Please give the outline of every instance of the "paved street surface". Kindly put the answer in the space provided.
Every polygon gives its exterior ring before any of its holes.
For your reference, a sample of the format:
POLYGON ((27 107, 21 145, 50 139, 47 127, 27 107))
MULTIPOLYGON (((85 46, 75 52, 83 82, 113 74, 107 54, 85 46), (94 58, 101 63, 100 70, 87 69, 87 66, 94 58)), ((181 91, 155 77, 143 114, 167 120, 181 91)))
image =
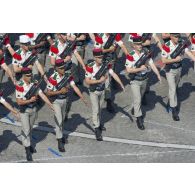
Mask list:
MULTIPOLYGON (((37 153, 33 155, 34 162, 114 162, 195 162, 195 118, 194 114, 195 106, 195 73, 193 69, 193 64, 190 60, 186 58, 183 64, 183 75, 178 90, 180 105, 180 117, 181 121, 177 122, 173 121, 170 113, 167 112, 166 108, 168 89, 167 83, 165 79, 163 71, 161 72, 162 78, 162 84, 159 84, 153 74, 150 75, 150 91, 147 97, 148 104, 143 107, 146 131, 141 131, 137 129, 135 119, 130 112, 132 99, 128 81, 122 74, 121 77, 126 86, 126 91, 121 93, 120 89, 114 91, 115 97, 115 104, 116 114, 109 114, 104 107, 103 112, 103 117, 105 125, 107 129, 103 134, 104 138, 104 142, 97 142, 93 132, 91 120, 91 107, 87 107, 72 93, 72 105, 68 120, 65 126, 64 132, 67 136, 68 142, 65 147, 67 153, 62 153, 58 152, 57 145, 53 129, 54 125, 53 113, 45 105, 40 109, 33 134, 33 142, 36 146, 37 153)), ((2 122, 0 125, 0 162, 25 162, 25 151, 20 141, 21 125, 20 121, 16 121, 14 117, 1 106, 0 107, 1 113, 0 118, 2 122)), ((6 95, 11 104, 15 106, 15 94, 13 94, 12 85, 5 76, 4 81, 4 87, 6 95)), ((118 68, 117 73, 124 68, 124 58, 120 52, 120 57, 117 64, 118 68)), ((88 93, 85 87, 80 87, 89 103, 90 102, 88 93)), ((86 61, 91 58, 92 54, 89 49, 86 53, 86 61)), ((51 68, 48 58, 47 71, 51 68)), ((155 60, 157 62, 160 60, 158 55, 155 60)), ((124 38, 126 43, 127 37, 124 38)))

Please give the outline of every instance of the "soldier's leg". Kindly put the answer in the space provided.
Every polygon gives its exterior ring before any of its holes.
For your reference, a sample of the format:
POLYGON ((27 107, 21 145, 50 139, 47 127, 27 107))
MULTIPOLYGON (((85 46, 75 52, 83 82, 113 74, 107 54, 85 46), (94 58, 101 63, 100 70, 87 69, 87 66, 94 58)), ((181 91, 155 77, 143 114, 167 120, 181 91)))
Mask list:
POLYGON ((63 103, 63 99, 60 103, 59 100, 55 100, 57 101, 54 103, 53 103, 55 114, 54 113, 54 118, 56 125, 55 130, 56 134, 56 138, 58 142, 58 148, 60 152, 65 152, 65 150, 64 145, 62 141, 63 133, 63 121, 64 123, 63 118, 62 111, 63 103))
POLYGON ((171 107, 175 107, 177 106, 177 102, 176 87, 176 81, 175 77, 176 79, 174 72, 171 71, 173 70, 169 71, 170 72, 166 73, 167 83, 168 81, 169 93, 169 103, 171 107))
POLYGON ((105 100, 104 98, 105 96, 105 91, 103 91, 99 97, 99 103, 100 117, 100 130, 105 131, 106 131, 106 127, 105 129, 102 119, 102 110, 103 104, 105 100))
POLYGON ((27 161, 32 161, 33 159, 32 160, 32 155, 30 151, 30 144, 31 146, 30 137, 30 120, 29 113, 27 112, 23 112, 25 113, 20 113, 20 115, 22 126, 21 138, 23 146, 25 147, 26 153, 26 157, 27 161))
MULTIPOLYGON (((31 129, 30 134, 30 140, 32 137, 32 132, 33 126, 35 122, 35 121, 37 118, 37 109, 35 108, 34 107, 32 111, 29 115, 30 129, 31 129)), ((31 143, 30 148, 31 153, 36 153, 36 150, 32 145, 31 143)))
POLYGON ((0 72, 0 83, 2 83, 4 75, 5 75, 5 72, 1 67, 0 72))
POLYGON ((172 117, 174 121, 179 121, 180 119, 178 115, 176 107, 177 107, 177 95, 176 90, 177 86, 176 81, 176 74, 177 76, 176 71, 178 70, 170 70, 170 72, 166 73, 167 81, 168 81, 169 91, 169 103, 172 110, 172 117))
POLYGON ((99 93, 94 92, 90 92, 90 98, 92 106, 92 120, 94 128, 97 141, 102 141, 102 131, 100 129, 100 106, 99 97, 99 93))
POLYGON ((107 106, 106 107, 108 112, 113 113, 114 113, 115 110, 114 109, 112 102, 112 97, 111 82, 111 77, 112 76, 108 75, 108 78, 105 83, 105 99, 107 103, 107 106))
POLYGON ((133 98, 133 104, 134 116, 138 119, 136 120, 137 124, 137 127, 142 130, 146 129, 145 128, 143 124, 142 114, 141 107, 141 91, 142 81, 132 81, 131 83, 131 87, 133 98))

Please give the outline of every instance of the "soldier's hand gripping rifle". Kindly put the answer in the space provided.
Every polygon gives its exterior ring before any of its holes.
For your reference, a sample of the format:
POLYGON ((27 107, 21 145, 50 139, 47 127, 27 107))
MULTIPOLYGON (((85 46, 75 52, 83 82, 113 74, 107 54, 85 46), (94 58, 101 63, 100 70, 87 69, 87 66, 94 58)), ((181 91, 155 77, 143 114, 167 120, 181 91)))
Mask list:
POLYGON ((191 44, 190 39, 189 41, 189 37, 185 40, 181 38, 181 39, 177 47, 170 56, 173 60, 174 59, 182 53, 185 49, 186 48, 191 44))
MULTIPOLYGON (((151 58, 154 51, 155 50, 151 49, 149 50, 144 50, 144 53, 143 54, 135 64, 135 66, 134 64, 135 68, 139 68, 147 62, 147 60, 149 60, 151 58)), ((129 76, 130 80, 134 80, 136 75, 136 73, 129 73, 129 76)), ((155 48, 157 46, 158 42, 154 44, 153 48, 155 48)))
POLYGON ((44 74, 39 81, 34 83, 29 90, 25 95, 25 98, 28 100, 32 98, 30 97, 36 96, 38 91, 40 88, 40 86, 44 80, 44 75, 46 74, 44 74))
POLYGON ((35 40, 35 44, 39 44, 40 42, 45 40, 48 35, 48 33, 40 33, 35 40))

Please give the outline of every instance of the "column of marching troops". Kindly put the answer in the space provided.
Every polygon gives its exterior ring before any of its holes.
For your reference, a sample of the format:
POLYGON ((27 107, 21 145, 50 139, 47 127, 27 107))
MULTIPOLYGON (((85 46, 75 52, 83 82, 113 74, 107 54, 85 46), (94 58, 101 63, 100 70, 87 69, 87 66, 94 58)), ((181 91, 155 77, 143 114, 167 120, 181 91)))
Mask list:
MULTIPOLYGON (((155 49, 160 49, 161 58, 167 81, 169 90, 169 105, 172 111, 172 117, 175 122, 180 120, 178 113, 177 88, 180 78, 182 66, 182 60, 185 53, 195 62, 195 33, 187 33, 183 36, 179 33, 164 33, 160 34, 144 33, 128 33, 129 38, 127 43, 123 42, 124 34, 116 33, 58 33, 54 34, 48 33, 28 33, 18 35, 18 41, 11 42, 12 34, 2 34, 0 41, 0 66, 1 72, 0 81, 2 84, 3 74, 4 70, 14 84, 18 109, 13 108, 7 101, 3 92, 5 89, 1 86, 0 98, 0 102, 18 118, 21 120, 22 128, 21 139, 26 152, 26 157, 28 161, 32 161, 32 154, 37 151, 31 144, 31 132, 34 123, 37 117, 37 103, 42 99, 49 107, 53 113, 55 121, 55 131, 58 144, 58 148, 60 152, 65 152, 65 140, 63 133, 64 123, 67 119, 70 108, 70 89, 72 88, 76 95, 80 97, 84 104, 89 105, 85 99, 78 86, 82 85, 83 81, 81 75, 85 75, 85 84, 88 86, 92 109, 92 119, 95 135, 97 141, 102 141, 102 131, 106 130, 101 119, 101 111, 103 103, 106 99, 107 105, 106 107, 109 112, 114 112, 112 92, 113 87, 119 84, 122 90, 125 90, 123 83, 115 71, 117 58, 120 50, 126 55, 125 71, 128 76, 133 98, 131 113, 136 119, 137 127, 141 130, 145 130, 144 121, 141 108, 145 101, 145 96, 148 80, 148 73, 152 70, 155 74, 161 83, 161 77, 159 71, 153 60, 153 53, 155 49), (85 50, 88 43, 93 43, 92 51, 94 59, 84 63, 85 54, 85 50), (49 52, 50 63, 53 70, 53 72, 50 77, 45 74, 45 67, 47 52, 49 52), (6 62, 6 56, 11 56, 12 62, 6 62), (41 89, 41 85, 45 82, 46 89, 41 89), (151 46, 153 41, 156 42, 156 47, 151 46), (173 56, 180 48, 179 55, 173 56), (12 64, 12 69, 7 65, 12 64)), ((123 67, 123 64, 118 65, 123 67)))

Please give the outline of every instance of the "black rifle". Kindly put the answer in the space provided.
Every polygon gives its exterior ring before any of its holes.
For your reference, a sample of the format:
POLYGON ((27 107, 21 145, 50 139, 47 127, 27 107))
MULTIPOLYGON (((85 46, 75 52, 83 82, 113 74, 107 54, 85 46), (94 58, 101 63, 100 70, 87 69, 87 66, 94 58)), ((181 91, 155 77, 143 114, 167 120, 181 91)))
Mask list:
POLYGON ((48 35, 48 33, 40 33, 35 40, 35 44, 39 44, 40 42, 45 40, 48 35))
POLYGON ((104 49, 109 49, 113 44, 115 40, 117 33, 111 33, 109 36, 108 40, 107 41, 104 46, 104 49))
MULTIPOLYGON (((135 64, 135 66, 134 64, 135 68, 139 68, 146 63, 146 61, 150 59, 151 58, 154 51, 155 50, 149 49, 151 50, 145 49, 143 49, 144 53, 143 54, 135 64)), ((136 73, 129 73, 129 76, 130 80, 134 80, 136 75, 136 73)), ((157 46, 158 42, 153 46, 155 48, 157 46)))
POLYGON ((171 53, 170 57, 173 59, 174 59, 178 56, 184 51, 186 47, 188 47, 191 43, 189 39, 189 37, 185 40, 181 38, 181 39, 176 49, 171 53))
POLYGON ((72 75, 71 73, 65 73, 65 74, 61 81, 56 85, 56 89, 59 91, 60 90, 67 85, 72 75))
POLYGON ((67 41, 67 45, 64 50, 59 56, 63 59, 70 55, 71 55, 71 53, 73 50, 77 41, 76 38, 77 38, 79 34, 75 34, 76 37, 74 41, 67 41))
POLYGON ((39 52, 37 51, 33 53, 31 53, 31 54, 22 64, 23 67, 28 67, 29 65, 33 65, 37 59, 38 59, 36 54, 39 52))
POLYGON ((142 41, 143 43, 147 40, 151 39, 152 33, 143 33, 142 37, 142 41))
POLYGON ((41 79, 37 82, 34 83, 29 90, 25 95, 25 97, 27 100, 31 99, 31 97, 35 96, 40 88, 40 86, 44 79, 44 75, 46 74, 44 74, 41 79))

